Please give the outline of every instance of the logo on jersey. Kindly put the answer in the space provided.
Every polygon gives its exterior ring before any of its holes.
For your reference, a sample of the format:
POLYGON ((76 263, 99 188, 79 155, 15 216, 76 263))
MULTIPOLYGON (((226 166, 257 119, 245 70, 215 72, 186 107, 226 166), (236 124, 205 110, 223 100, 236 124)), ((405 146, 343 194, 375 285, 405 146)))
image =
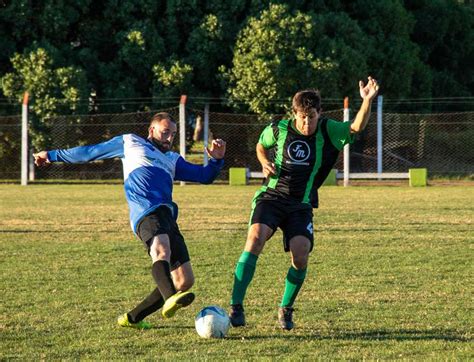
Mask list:
POLYGON ((311 221, 307 226, 307 230, 308 230, 310 234, 313 234, 313 225, 311 221))
POLYGON ((308 164, 304 162, 309 158, 310 154, 310 148, 308 144, 304 141, 300 140, 295 140, 288 145, 287 152, 289 157, 294 163, 303 164, 308 164))

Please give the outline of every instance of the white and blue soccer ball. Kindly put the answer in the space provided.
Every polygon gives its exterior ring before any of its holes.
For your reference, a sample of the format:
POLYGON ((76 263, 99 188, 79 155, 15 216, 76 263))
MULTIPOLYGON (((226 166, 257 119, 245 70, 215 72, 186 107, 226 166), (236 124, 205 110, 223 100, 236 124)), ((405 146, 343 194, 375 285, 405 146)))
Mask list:
POLYGON ((223 338, 227 333, 230 326, 230 320, 226 312, 220 307, 215 305, 211 305, 204 308, 196 315, 195 322, 195 327, 197 332, 200 337, 205 338, 223 338))

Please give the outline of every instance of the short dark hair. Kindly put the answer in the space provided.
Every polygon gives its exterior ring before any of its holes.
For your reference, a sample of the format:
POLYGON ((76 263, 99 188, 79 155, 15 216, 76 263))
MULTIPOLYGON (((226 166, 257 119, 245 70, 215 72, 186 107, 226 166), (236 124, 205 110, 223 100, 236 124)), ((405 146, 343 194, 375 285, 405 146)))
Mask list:
POLYGON ((307 112, 312 108, 315 108, 319 112, 321 108, 321 98, 319 90, 313 89, 308 89, 297 92, 294 96, 292 102, 292 107, 294 112, 300 111, 307 112))
POLYGON ((151 126, 155 123, 160 122, 164 119, 167 119, 172 122, 176 124, 176 121, 172 118, 170 114, 166 112, 158 112, 160 113, 156 113, 152 118, 150 122, 150 126, 151 126))

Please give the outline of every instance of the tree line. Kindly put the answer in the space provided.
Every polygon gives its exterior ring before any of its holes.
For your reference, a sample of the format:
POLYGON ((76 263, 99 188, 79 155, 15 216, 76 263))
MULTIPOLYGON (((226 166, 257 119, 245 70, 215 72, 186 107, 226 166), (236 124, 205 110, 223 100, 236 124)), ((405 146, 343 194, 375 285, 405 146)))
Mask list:
POLYGON ((223 107, 260 114, 282 112, 285 104, 296 91, 303 88, 319 88, 324 98, 357 97, 357 82, 370 74, 379 80, 384 96, 391 98, 472 97, 474 86, 474 9, 471 1, 437 0, 228 0, 224 1, 208 0, 13 0, 0 2, 0 102, 19 102, 25 90, 30 92, 33 112, 43 124, 54 114, 82 114, 90 112, 132 111, 151 108, 171 102, 175 105, 179 95, 186 94, 190 97, 213 99, 223 107))

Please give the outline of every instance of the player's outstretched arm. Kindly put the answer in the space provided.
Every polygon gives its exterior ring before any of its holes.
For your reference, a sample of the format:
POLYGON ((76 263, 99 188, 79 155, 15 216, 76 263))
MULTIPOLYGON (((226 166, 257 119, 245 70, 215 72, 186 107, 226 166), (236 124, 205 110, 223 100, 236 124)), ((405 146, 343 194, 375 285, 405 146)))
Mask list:
POLYGON ((372 101, 378 93, 379 87, 377 81, 373 78, 369 76, 367 84, 364 84, 361 80, 359 83, 359 88, 361 97, 363 100, 360 109, 357 114, 356 117, 351 125, 351 133, 358 133, 365 129, 366 126, 370 117, 372 101))
POLYGON ((124 153, 123 136, 117 136, 105 142, 93 145, 81 146, 68 149, 60 149, 48 151, 43 151, 33 154, 35 158, 35 164, 38 166, 42 166, 54 162, 77 163, 84 163, 97 160, 116 158, 122 158, 124 153))

